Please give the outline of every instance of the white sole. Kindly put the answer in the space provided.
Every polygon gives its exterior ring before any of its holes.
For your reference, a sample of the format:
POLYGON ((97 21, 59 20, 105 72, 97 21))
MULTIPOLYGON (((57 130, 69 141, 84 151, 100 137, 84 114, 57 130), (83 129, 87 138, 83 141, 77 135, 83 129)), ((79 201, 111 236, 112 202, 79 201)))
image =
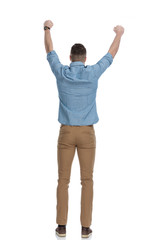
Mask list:
POLYGON ((59 233, 55 231, 58 236, 61 237, 65 237, 67 235, 65 234, 59 234, 59 233))
POLYGON ((86 238, 90 237, 92 233, 91 233, 87 235, 82 235, 82 238, 86 238))

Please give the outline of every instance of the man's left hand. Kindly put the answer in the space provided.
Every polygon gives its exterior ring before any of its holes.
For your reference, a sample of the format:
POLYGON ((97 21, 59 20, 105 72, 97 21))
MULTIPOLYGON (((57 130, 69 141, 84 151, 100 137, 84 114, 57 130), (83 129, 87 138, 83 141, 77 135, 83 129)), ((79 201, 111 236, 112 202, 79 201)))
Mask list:
POLYGON ((44 26, 46 26, 50 28, 52 28, 54 24, 53 23, 51 20, 47 20, 44 22, 44 26))

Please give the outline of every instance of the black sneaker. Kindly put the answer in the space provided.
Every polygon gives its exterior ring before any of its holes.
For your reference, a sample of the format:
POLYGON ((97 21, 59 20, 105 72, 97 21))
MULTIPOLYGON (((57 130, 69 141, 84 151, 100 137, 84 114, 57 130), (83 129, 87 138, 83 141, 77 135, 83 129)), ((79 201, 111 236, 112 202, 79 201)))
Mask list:
POLYGON ((83 227, 82 225, 82 231, 81 232, 82 238, 87 238, 91 236, 92 232, 93 231, 89 228, 91 227, 83 227))
POLYGON ((57 227, 55 230, 56 234, 60 237, 65 237, 66 235, 66 227, 57 227))

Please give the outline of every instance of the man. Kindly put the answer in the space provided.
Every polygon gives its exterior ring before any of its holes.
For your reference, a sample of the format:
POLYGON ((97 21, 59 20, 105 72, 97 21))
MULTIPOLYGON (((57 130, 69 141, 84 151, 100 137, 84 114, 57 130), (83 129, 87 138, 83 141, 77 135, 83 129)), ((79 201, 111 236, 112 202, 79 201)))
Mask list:
POLYGON ((86 49, 83 45, 78 43, 73 45, 71 49, 70 58, 71 61, 70 66, 64 65, 60 62, 59 58, 56 52, 53 48, 50 31, 53 25, 52 21, 48 20, 44 22, 45 37, 44 37, 45 47, 49 64, 52 71, 55 76, 59 95, 59 111, 58 120, 61 124, 59 134, 57 145, 58 171, 57 202, 57 214, 56 221, 58 225, 56 229, 56 234, 61 237, 66 236, 66 228, 68 212, 68 190, 70 179, 71 168, 76 148, 78 154, 80 169, 82 189, 81 192, 81 214, 80 219, 82 228, 81 229, 81 233, 84 238, 88 237, 93 233, 90 227, 92 219, 93 185, 93 170, 95 157, 96 143, 96 138, 93 124, 97 123, 99 120, 96 108, 96 94, 98 83, 98 79, 111 64, 118 50, 121 38, 124 32, 124 28, 118 25, 114 29, 116 35, 106 55, 99 60, 95 65, 85 65, 86 59, 86 49))

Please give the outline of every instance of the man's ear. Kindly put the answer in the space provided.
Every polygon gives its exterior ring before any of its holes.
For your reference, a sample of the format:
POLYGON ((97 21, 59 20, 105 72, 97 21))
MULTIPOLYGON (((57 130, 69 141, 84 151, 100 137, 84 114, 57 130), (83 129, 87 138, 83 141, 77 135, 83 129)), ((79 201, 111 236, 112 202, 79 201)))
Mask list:
POLYGON ((69 56, 70 60, 71 62, 72 60, 71 59, 71 55, 69 56))
POLYGON ((85 59, 85 63, 87 59, 87 58, 86 56, 85 59))

